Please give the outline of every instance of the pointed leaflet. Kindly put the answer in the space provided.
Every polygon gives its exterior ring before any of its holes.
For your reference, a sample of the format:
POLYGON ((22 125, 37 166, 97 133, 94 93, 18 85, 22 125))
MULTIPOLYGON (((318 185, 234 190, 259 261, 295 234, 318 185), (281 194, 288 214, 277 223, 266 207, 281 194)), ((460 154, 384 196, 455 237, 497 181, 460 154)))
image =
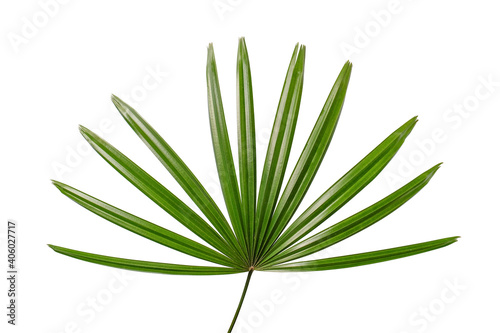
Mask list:
POLYGON ((288 223, 299 206, 314 178, 325 155, 331 140, 340 116, 352 68, 351 62, 346 62, 333 86, 299 159, 281 196, 274 212, 269 226, 267 230, 264 252, 265 253, 281 233, 288 223))
POLYGON ((305 46, 300 46, 297 44, 294 50, 287 73, 277 110, 266 156, 258 195, 256 221, 256 249, 261 253, 265 232, 278 198, 290 152, 299 110, 302 92, 304 74, 305 52, 305 46))
POLYGON ((130 106, 117 97, 113 95, 112 100, 117 109, 130 126, 135 132, 155 155, 158 159, 181 186, 193 201, 227 242, 237 249, 239 249, 236 239, 229 225, 224 216, 204 187, 183 161, 151 125, 150 125, 130 106))
POLYGON ((416 117, 411 119, 394 132, 342 177, 324 193, 309 207, 285 230, 265 257, 264 259, 270 258, 296 242, 306 235, 326 220, 373 180, 377 176, 393 157, 401 146, 417 122, 416 117))
POLYGON ((245 236, 245 240, 248 245, 250 250, 253 251, 253 241, 256 198, 256 153, 255 130, 253 98, 252 85, 250 65, 246 45, 244 38, 240 38, 239 43, 237 61, 237 98, 238 136, 240 184, 241 192, 243 227, 245 236))
POLYGON ((74 258, 89 262, 112 267, 136 271, 177 275, 214 275, 233 274, 243 272, 242 270, 224 267, 197 266, 172 264, 137 260, 127 259, 107 256, 89 253, 52 245, 49 245, 54 251, 74 258))
POLYGON ((214 52, 212 43, 208 48, 206 75, 207 77, 207 88, 209 116, 214 153, 221 186, 230 219, 239 242, 248 250, 245 240, 242 222, 241 200, 236 175, 226 124, 219 84, 214 52))
POLYGON ((447 246, 457 241, 457 237, 450 237, 441 239, 394 248, 357 254, 329 258, 316 260, 297 262, 274 266, 266 267, 262 269, 266 271, 287 272, 320 271, 354 267, 382 262, 402 258, 430 251, 447 246))
POLYGON ((232 260, 213 250, 190 239, 182 236, 138 217, 106 203, 100 200, 63 183, 53 181, 53 183, 63 194, 88 210, 117 225, 146 238, 173 249, 192 256, 226 266, 233 267, 237 266, 232 260))
POLYGON ((98 153, 117 171, 137 188, 163 209, 198 236, 223 253, 234 259, 234 252, 230 246, 226 243, 214 229, 190 208, 162 185, 142 169, 111 145, 91 131, 81 125, 80 129, 83 136, 98 153))
POLYGON ((303 241, 290 247, 275 257, 269 259, 270 265, 274 265, 300 258, 319 251, 339 242, 361 231, 379 221, 400 207, 420 191, 430 180, 439 168, 439 164, 423 173, 407 184, 378 202, 330 227, 303 241))

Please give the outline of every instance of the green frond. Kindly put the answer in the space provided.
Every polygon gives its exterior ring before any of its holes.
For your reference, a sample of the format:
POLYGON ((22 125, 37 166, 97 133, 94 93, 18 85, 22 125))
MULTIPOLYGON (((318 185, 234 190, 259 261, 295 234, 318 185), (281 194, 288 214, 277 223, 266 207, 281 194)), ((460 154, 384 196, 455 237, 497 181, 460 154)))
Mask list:
POLYGON ((371 264, 410 256, 445 247, 457 241, 458 236, 393 248, 316 260, 294 261, 334 245, 376 223, 399 208, 426 186, 441 164, 436 165, 381 200, 309 237, 304 238, 326 221, 375 179, 396 154, 416 124, 417 118, 412 118, 393 132, 331 186, 296 218, 292 220, 313 181, 327 151, 339 121, 352 71, 352 64, 347 60, 333 85, 299 158, 282 190, 298 118, 304 80, 305 46, 297 44, 294 49, 284 81, 264 161, 260 184, 257 184, 257 162, 253 91, 249 57, 245 38, 239 38, 236 71, 236 109, 237 117, 238 167, 235 166, 226 123, 213 45, 208 45, 206 73, 209 121, 216 165, 229 221, 201 183, 179 156, 152 126, 129 105, 113 94, 112 101, 125 121, 179 184, 206 218, 208 222, 139 166, 110 144, 85 127, 80 127, 81 133, 95 151, 128 181, 155 203, 210 246, 206 246, 118 208, 61 182, 53 181, 54 185, 66 196, 93 213, 123 228, 152 241, 183 253, 222 266, 194 266, 144 261, 106 256, 49 245, 56 252, 81 260, 102 265, 137 271, 182 275, 217 275, 247 272, 247 280, 229 331, 233 329, 254 271, 295 272, 330 270, 371 264))

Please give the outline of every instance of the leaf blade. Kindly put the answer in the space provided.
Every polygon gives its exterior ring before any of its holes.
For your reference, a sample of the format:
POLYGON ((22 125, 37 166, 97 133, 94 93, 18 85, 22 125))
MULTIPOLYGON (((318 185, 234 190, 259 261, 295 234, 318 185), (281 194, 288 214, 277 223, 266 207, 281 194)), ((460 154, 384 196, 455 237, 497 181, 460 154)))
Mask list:
POLYGON ((80 130, 83 136, 103 159, 104 159, 117 171, 133 185, 169 214, 202 239, 226 255, 234 259, 234 252, 219 234, 206 222, 190 208, 156 180, 127 157, 110 144, 85 127, 80 126, 80 130))
POLYGON ((244 227, 245 240, 249 248, 250 256, 253 257, 254 247, 254 242, 253 237, 255 226, 256 192, 256 148, 253 92, 250 65, 246 44, 244 38, 240 38, 238 47, 237 66, 237 96, 238 136, 239 160, 240 183, 242 207, 243 229, 244 227))
POLYGON ((263 269, 267 271, 281 272, 285 271, 290 272, 319 271, 354 267, 382 262, 397 259, 414 255, 438 249, 449 245, 457 241, 459 237, 456 236, 420 243, 393 248, 356 254, 309 261, 291 263, 268 267, 263 269))
POLYGON ((125 229, 145 238, 191 256, 225 266, 231 267, 235 267, 236 263, 219 253, 209 248, 190 239, 159 226, 113 206, 70 186, 53 180, 53 184, 66 196, 83 207, 101 217, 125 229))
POLYGON ((275 264, 291 261, 317 252, 335 244, 367 228, 393 212, 409 200, 427 185, 439 168, 440 164, 438 164, 423 173, 401 188, 370 206, 355 214, 339 222, 309 238, 288 248, 269 261, 275 264))
POLYGON ((257 251, 262 253, 262 245, 266 231, 267 225, 270 219, 276 204, 288 161, 300 105, 303 83, 304 74, 305 46, 297 44, 295 48, 289 65, 277 110, 265 160, 258 194, 256 222, 256 237, 255 242, 257 251))
POLYGON ((344 101, 352 68, 352 64, 347 60, 334 84, 312 131, 306 143, 273 214, 268 230, 265 236, 265 243, 264 254, 283 231, 300 204, 313 180, 326 153, 338 122, 344 101))
POLYGON ((208 104, 209 116, 213 147, 218 172, 223 195, 231 222, 237 238, 241 245, 248 251, 248 247, 245 240, 242 222, 241 200, 232 153, 229 140, 223 107, 214 52, 213 45, 209 44, 207 55, 207 64, 206 71, 208 104))
POLYGON ((199 266, 183 265, 153 262, 129 259, 107 256, 74 250, 49 244, 48 246, 56 252, 77 259, 106 266, 136 271, 155 273, 177 275, 214 275, 233 274, 242 272, 244 271, 231 268, 223 267, 199 266))
POLYGON ((125 120, 138 136, 153 153, 175 179, 221 235, 228 243, 239 249, 237 241, 234 234, 225 217, 210 195, 197 178, 183 161, 159 134, 139 113, 126 103, 116 96, 112 95, 112 100, 115 106, 125 120))
POLYGON ((283 233, 277 240, 272 249, 264 256, 263 260, 270 258, 301 239, 326 220, 372 181, 383 169, 397 152, 417 122, 416 116, 401 126, 383 141, 326 191, 297 218, 283 233))

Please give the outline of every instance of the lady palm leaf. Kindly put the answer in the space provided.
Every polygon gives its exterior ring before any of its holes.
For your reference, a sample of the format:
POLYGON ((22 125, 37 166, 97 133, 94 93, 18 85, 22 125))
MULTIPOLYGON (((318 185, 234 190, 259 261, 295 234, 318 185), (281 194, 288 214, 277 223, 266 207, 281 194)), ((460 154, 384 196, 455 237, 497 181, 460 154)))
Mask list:
POLYGON ((235 166, 225 119, 213 47, 209 45, 207 63, 207 85, 209 118, 215 159, 223 195, 229 217, 229 222, 204 187, 177 154, 149 123, 131 107, 116 96, 112 96, 112 101, 124 119, 180 185, 203 214, 208 222, 140 167, 107 142, 82 126, 81 133, 99 155, 140 191, 210 246, 204 245, 111 205, 61 182, 53 181, 54 185, 65 195, 88 210, 121 227, 153 241, 188 255, 211 262, 220 266, 198 266, 142 261, 100 255, 49 245, 54 251, 77 259, 108 266, 137 271, 184 275, 218 275, 248 272, 246 283, 229 331, 233 329, 254 271, 270 271, 285 272, 329 270, 359 266, 401 258, 441 248, 455 242, 458 237, 451 237, 388 249, 317 260, 295 261, 331 246, 369 227, 394 211, 410 199, 426 185, 439 168, 439 163, 386 197, 357 213, 305 239, 312 231, 323 223, 373 180, 393 158, 417 122, 416 116, 399 127, 327 190, 296 219, 292 219, 311 184, 327 151, 339 119, 352 69, 350 61, 345 64, 333 86, 315 125, 280 196, 298 117, 304 77, 305 47, 297 44, 293 52, 280 98, 268 147, 258 191, 257 186, 255 127, 251 73, 245 39, 239 41, 237 68, 238 170, 235 166))

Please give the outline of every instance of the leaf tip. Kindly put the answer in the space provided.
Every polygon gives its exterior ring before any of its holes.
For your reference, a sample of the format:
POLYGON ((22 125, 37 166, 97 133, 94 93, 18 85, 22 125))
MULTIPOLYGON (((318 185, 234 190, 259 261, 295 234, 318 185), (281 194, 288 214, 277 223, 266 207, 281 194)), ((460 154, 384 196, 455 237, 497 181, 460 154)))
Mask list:
POLYGON ((214 52, 214 49, 213 44, 211 41, 208 45, 207 49, 208 53, 209 58, 210 57, 213 56, 214 52))
POLYGON ((440 169, 443 164, 443 162, 441 162, 435 165, 435 166, 430 169, 435 171, 433 172, 435 172, 439 169, 440 169))
POLYGON ((347 60, 343 67, 343 71, 345 70, 350 77, 350 74, 352 70, 353 65, 351 61, 347 60))
POLYGON ((56 180, 52 179, 49 181, 51 181, 53 185, 58 186, 62 185, 62 183, 56 180))
POLYGON ((51 180, 52 184, 60 191, 64 194, 65 194, 65 191, 67 188, 69 186, 61 182, 55 180, 51 180))
POLYGON ((49 247, 56 252, 60 252, 60 247, 50 244, 47 244, 48 248, 49 247))
POLYGON ((111 98, 111 99, 116 108, 125 119, 127 119, 127 115, 128 116, 135 113, 135 110, 121 99, 115 95, 113 94, 112 93, 111 98))
POLYGON ((432 167, 424 173, 426 174, 425 181, 428 182, 435 174, 440 168, 443 163, 444 162, 441 162, 432 167))
POLYGON ((207 75, 211 74, 212 75, 217 74, 216 71, 215 53, 214 52, 213 43, 209 43, 207 51, 207 75))
POLYGON ((86 127, 82 125, 79 125, 79 131, 82 132, 89 132, 90 130, 86 127))
POLYGON ((446 241, 444 246, 447 246, 452 244, 458 241, 461 236, 455 236, 443 239, 446 241))
POLYGON ((84 126, 83 125, 79 125, 79 130, 81 134, 89 143, 91 142, 91 138, 92 136, 96 136, 96 137, 98 136, 91 131, 91 130, 84 126))
POLYGON ((416 125, 418 121, 418 118, 419 117, 415 116, 402 125, 396 132, 399 134, 399 139, 406 139, 408 136, 412 131, 416 125))
POLYGON ((117 96, 113 94, 111 94, 111 99, 113 103, 117 108, 123 104, 123 101, 117 96))

